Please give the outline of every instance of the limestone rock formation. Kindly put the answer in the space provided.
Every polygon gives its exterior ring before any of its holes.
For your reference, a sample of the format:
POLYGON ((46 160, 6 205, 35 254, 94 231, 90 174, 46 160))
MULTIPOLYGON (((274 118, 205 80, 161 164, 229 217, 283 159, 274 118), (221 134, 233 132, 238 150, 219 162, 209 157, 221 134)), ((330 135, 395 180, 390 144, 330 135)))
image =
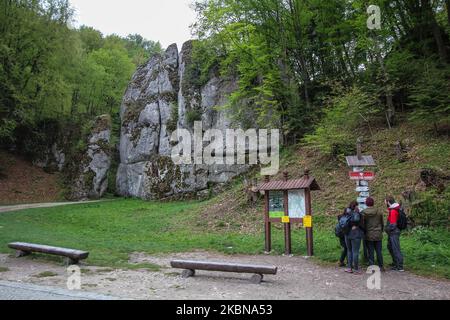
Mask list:
POLYGON ((177 45, 171 45, 163 55, 153 56, 146 65, 140 67, 134 75, 124 96, 121 108, 122 129, 120 143, 121 162, 117 174, 117 193, 123 196, 136 197, 149 200, 165 198, 186 193, 202 195, 206 190, 217 184, 223 184, 247 170, 248 166, 228 166, 186 165, 178 166, 173 163, 171 157, 171 134, 179 127, 193 132, 194 121, 202 121, 203 130, 214 129, 224 130, 231 125, 224 111, 217 111, 215 107, 224 105, 227 101, 227 96, 236 88, 236 81, 213 76, 204 86, 197 87, 187 73, 191 58, 193 42, 190 41, 184 44, 179 55, 177 45))
POLYGON ((80 157, 80 162, 75 173, 75 177, 69 198, 73 200, 100 199, 107 191, 108 183, 108 174, 111 164, 111 152, 110 148, 111 132, 111 120, 109 115, 105 115, 97 118, 92 128, 92 131, 88 138, 86 151, 80 157))

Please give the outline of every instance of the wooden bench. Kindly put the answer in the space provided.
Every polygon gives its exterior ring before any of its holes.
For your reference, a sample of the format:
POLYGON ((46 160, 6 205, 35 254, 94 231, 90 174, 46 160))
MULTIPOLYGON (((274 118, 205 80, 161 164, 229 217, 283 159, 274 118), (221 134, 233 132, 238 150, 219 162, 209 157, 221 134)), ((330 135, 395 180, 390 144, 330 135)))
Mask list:
POLYGON ((8 244, 8 247, 16 250, 16 257, 23 257, 29 255, 34 252, 54 255, 61 256, 66 258, 65 262, 69 265, 76 264, 81 260, 85 259, 89 256, 89 252, 83 251, 64 248, 54 247, 45 245, 26 243, 17 242, 8 244))
POLYGON ((183 278, 187 278, 195 276, 196 270, 211 271, 223 272, 244 273, 250 273, 254 274, 251 278, 251 282, 255 284, 259 284, 263 281, 264 275, 277 275, 277 267, 271 266, 250 265, 246 264, 238 264, 226 263, 212 262, 190 261, 179 260, 171 261, 171 267, 179 269, 185 269, 182 274, 183 278))

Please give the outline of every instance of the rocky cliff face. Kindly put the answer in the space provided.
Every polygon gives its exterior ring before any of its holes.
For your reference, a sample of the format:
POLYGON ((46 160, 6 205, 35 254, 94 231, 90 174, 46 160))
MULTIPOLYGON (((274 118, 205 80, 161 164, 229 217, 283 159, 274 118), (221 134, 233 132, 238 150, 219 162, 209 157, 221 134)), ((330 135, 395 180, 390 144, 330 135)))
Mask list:
POLYGON ((108 174, 111 164, 110 146, 111 132, 111 120, 109 115, 98 117, 93 125, 92 130, 88 138, 86 151, 80 155, 79 163, 76 164, 76 170, 74 179, 69 198, 73 200, 100 199, 107 191, 108 183, 108 174))
POLYGON ((215 107, 225 105, 228 94, 235 88, 235 82, 214 76, 203 86, 199 88, 191 84, 191 77, 186 73, 191 62, 192 42, 186 42, 179 55, 177 45, 170 46, 164 54, 152 57, 147 64, 138 69, 134 75, 125 94, 121 108, 122 129, 120 144, 121 163, 117 175, 117 191, 120 195, 136 197, 149 200, 164 198, 186 193, 203 194, 214 185, 221 185, 247 170, 246 166, 228 166, 186 165, 178 166, 173 163, 171 157, 171 134, 179 127, 193 132, 193 122, 197 120, 203 122, 203 131, 211 128, 224 130, 230 126, 225 113, 221 111, 217 111, 215 107))

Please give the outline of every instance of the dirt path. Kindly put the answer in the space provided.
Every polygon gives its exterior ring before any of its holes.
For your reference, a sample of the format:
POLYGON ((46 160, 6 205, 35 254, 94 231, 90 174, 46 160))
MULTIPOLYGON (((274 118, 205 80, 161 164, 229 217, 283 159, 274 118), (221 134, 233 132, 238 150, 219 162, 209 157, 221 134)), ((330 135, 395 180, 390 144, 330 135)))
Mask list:
MULTIPOLYGON (((131 256, 130 262, 135 263, 151 262, 162 266, 161 271, 153 272, 142 270, 115 270, 90 266, 82 266, 82 286, 83 290, 130 299, 229 299, 233 300, 240 299, 350 299, 354 300, 363 299, 433 299, 450 299, 450 281, 438 281, 420 277, 407 273, 388 272, 382 275, 382 290, 368 290, 367 285, 368 275, 353 275, 345 274, 342 269, 331 267, 323 267, 301 257, 249 256, 224 256, 213 253, 198 252, 185 254, 176 254, 164 256, 151 256, 136 253, 131 256), (248 280, 251 275, 199 272, 195 278, 184 279, 180 276, 181 270, 170 269, 169 262, 173 258, 194 259, 275 265, 280 268, 277 276, 267 276, 264 282, 260 285, 251 284, 248 280)), ((55 263, 25 258, 17 259, 7 255, 0 255, 0 267, 7 268, 5 272, 0 272, 0 280, 28 283, 65 288, 67 280, 66 268, 55 263), (41 278, 35 276, 46 271, 54 272, 54 276, 41 278)))
POLYGON ((83 202, 59 202, 47 203, 25 204, 20 205, 4 206, 0 206, 0 213, 10 212, 28 209, 39 208, 46 208, 78 204, 85 204, 99 202, 101 201, 85 201, 83 202))

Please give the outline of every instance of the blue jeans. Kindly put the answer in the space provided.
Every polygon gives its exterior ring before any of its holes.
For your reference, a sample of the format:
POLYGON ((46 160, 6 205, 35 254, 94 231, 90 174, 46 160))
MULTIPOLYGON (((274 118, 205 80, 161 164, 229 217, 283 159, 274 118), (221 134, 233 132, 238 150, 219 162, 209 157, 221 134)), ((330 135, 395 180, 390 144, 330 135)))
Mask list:
POLYGON ((347 246, 346 242, 345 237, 341 237, 340 240, 340 244, 342 248, 342 252, 341 254, 340 261, 342 264, 344 263, 346 258, 347 258, 347 246))
POLYGON ((382 250, 382 241, 367 241, 368 245, 368 261, 370 266, 376 265, 375 264, 375 253, 376 251, 378 266, 382 269, 384 264, 382 250))
POLYGON ((346 236, 346 240, 348 255, 348 268, 355 270, 359 270, 359 255, 361 244, 362 238, 350 239, 346 236))
POLYGON ((394 231, 389 234, 388 241, 388 249, 393 261, 394 266, 399 269, 403 269, 403 267, 404 259, 401 251, 400 240, 400 231, 399 229, 395 229, 394 231))

